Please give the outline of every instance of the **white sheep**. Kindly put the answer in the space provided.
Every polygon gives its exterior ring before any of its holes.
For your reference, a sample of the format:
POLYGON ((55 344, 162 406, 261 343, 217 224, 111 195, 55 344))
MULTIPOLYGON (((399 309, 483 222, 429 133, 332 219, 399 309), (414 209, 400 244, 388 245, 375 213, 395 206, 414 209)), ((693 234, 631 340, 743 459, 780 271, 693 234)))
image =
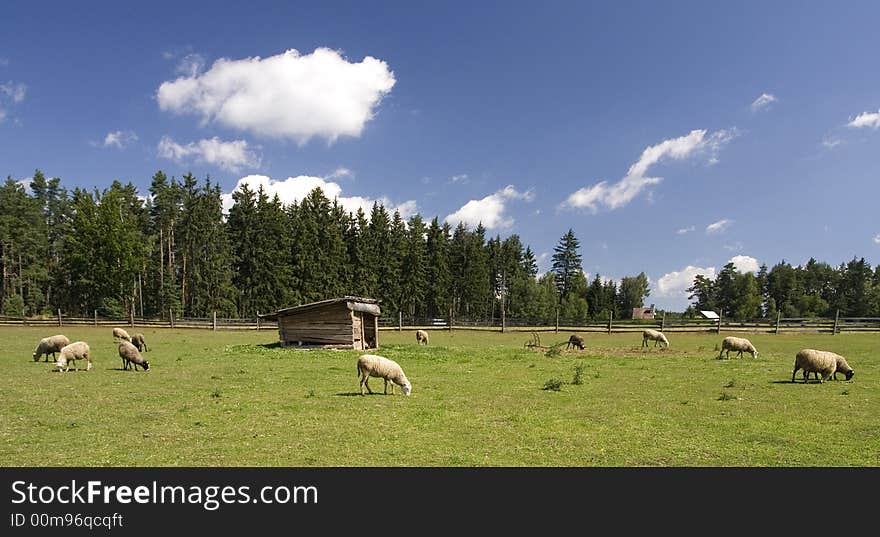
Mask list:
POLYGON ((420 329, 416 331, 416 336, 417 344, 423 343, 427 346, 429 341, 429 336, 427 331, 420 329))
POLYGON ((719 351, 718 359, 720 359, 726 350, 727 356, 729 360, 729 354, 731 350, 738 351, 737 357, 741 357, 744 352, 749 352, 753 358, 758 358, 758 352, 751 342, 747 339, 732 336, 728 336, 723 339, 720 353, 719 351))
POLYGON ((411 385, 399 364, 392 360, 378 355, 368 354, 364 354, 359 357, 357 361, 357 371, 360 378, 360 384, 361 394, 364 395, 364 388, 372 394, 373 393, 368 384, 369 377, 376 377, 383 378, 385 382, 385 389, 384 393, 387 394, 389 381, 392 383, 391 388, 392 394, 394 394, 394 385, 400 385, 405 395, 409 396, 411 392, 411 385))
POLYGON ((570 337, 566 346, 566 350, 572 347, 575 347, 581 350, 584 350, 584 339, 580 336, 573 333, 570 337))
POLYGON ((112 333, 113 331, 113 337, 131 342, 131 338, 129 334, 124 329, 120 328, 113 328, 112 333))
POLYGON ((834 376, 835 380, 838 368, 845 374, 846 380, 850 380, 855 373, 843 357, 835 353, 828 351, 823 351, 812 349, 803 349, 797 353, 792 374, 792 382, 795 382, 795 375, 798 370, 803 370, 803 375, 804 383, 808 382, 809 373, 813 372, 821 384, 830 377, 834 376), (820 380, 818 375, 821 373, 822 375, 820 380))
POLYGON ((645 329, 643 332, 643 339, 642 346, 647 348, 648 344, 648 340, 654 340, 655 342, 654 346, 657 346, 658 343, 665 344, 665 347, 668 348, 669 342, 665 335, 661 332, 656 330, 650 329, 645 329))
POLYGON ((74 365, 75 371, 79 371, 76 362, 78 360, 87 360, 87 371, 91 369, 92 365, 90 355, 90 349, 88 344, 83 341, 77 341, 66 346, 61 349, 56 365, 60 371, 64 372, 68 371, 71 363, 74 365))
POLYGON ((60 351, 62 348, 70 343, 69 339, 63 335, 55 335, 41 339, 38 345, 32 355, 34 362, 38 361, 44 354, 46 358, 45 361, 48 362, 49 354, 51 354, 54 362, 56 359, 56 353, 60 351))
POLYGON ((132 344, 136 347, 139 352, 142 351, 146 352, 148 350, 145 341, 143 333, 137 333, 132 336, 131 340, 132 344))
POLYGON ((123 362, 123 369, 128 370, 131 365, 134 364, 134 370, 137 371, 137 366, 140 365, 145 371, 150 369, 148 361, 144 359, 135 345, 127 341, 121 341, 118 347, 118 352, 123 362))

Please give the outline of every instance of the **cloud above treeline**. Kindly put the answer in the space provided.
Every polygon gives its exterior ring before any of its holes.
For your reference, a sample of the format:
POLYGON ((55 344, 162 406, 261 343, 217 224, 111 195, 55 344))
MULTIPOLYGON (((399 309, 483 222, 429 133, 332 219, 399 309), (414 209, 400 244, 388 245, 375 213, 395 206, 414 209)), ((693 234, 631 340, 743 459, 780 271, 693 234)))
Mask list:
POLYGON ((246 140, 223 141, 216 137, 183 144, 176 143, 170 136, 164 136, 160 141, 157 148, 158 155, 163 158, 171 160, 181 164, 189 162, 205 163, 232 172, 237 172, 245 168, 259 168, 261 161, 261 157, 253 151, 246 140))
POLYGON ((510 229, 514 223, 514 219, 506 215, 508 203, 515 200, 521 200, 529 202, 534 199, 533 191, 520 192, 512 185, 508 185, 494 193, 478 200, 470 200, 456 211, 446 216, 445 221, 454 227, 461 223, 471 228, 481 224, 488 230, 503 229, 510 229))
POLYGON ((261 186, 270 199, 277 194, 282 204, 288 205, 294 202, 298 203, 304 198, 315 188, 320 188, 329 200, 337 199, 342 207, 352 213, 356 213, 359 208, 369 217, 374 203, 378 202, 392 215, 396 210, 405 221, 417 213, 418 208, 415 200, 408 200, 398 204, 393 203, 388 197, 372 198, 360 196, 344 196, 342 187, 338 183, 328 180, 330 176, 324 177, 301 175, 284 179, 273 179, 264 175, 249 175, 241 178, 231 192, 222 194, 223 213, 227 213, 235 205, 231 194, 246 184, 248 188, 256 192, 261 186))
POLYGON ((202 56, 188 57, 191 61, 178 67, 185 74, 173 81, 163 82, 157 90, 157 99, 161 110, 178 114, 199 116, 202 126, 213 123, 264 137, 292 140, 302 145, 314 137, 322 138, 333 144, 340 136, 359 137, 368 121, 372 119, 381 100, 391 91, 397 80, 385 61, 368 56, 359 62, 350 62, 337 51, 319 47, 310 54, 303 55, 294 49, 267 58, 219 59, 202 73, 202 56))
POLYGON ((708 135, 706 129, 694 130, 683 136, 665 140, 660 143, 646 148, 636 162, 631 165, 626 175, 617 182, 600 181, 592 186, 581 188, 574 192, 559 206, 563 209, 586 209, 596 214, 601 206, 609 210, 615 210, 628 204, 643 191, 650 186, 659 184, 664 178, 648 175, 649 169, 654 165, 666 160, 682 160, 701 155, 707 155, 709 164, 717 163, 717 153, 738 134, 736 129, 720 130, 708 135))
POLYGON ((773 94, 763 93, 751 103, 751 108, 753 112, 755 112, 763 110, 769 108, 773 103, 779 101, 773 94))

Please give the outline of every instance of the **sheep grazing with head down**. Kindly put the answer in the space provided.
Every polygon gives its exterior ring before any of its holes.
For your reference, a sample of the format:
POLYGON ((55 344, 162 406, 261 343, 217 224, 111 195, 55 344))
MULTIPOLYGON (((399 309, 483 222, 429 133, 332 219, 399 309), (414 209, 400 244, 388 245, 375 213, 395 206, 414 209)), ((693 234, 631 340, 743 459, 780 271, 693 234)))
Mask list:
POLYGON ((64 372, 68 371, 71 364, 73 364, 76 372, 78 370, 76 360, 86 360, 87 364, 87 371, 91 369, 92 365, 90 357, 90 349, 88 344, 83 341, 77 341, 66 346, 61 349, 59 355, 56 365, 60 371, 64 372))
POLYGON ((744 352, 749 352, 753 358, 758 358, 758 352, 753 345, 748 339, 730 336, 723 338, 720 352, 719 353, 718 358, 719 360, 726 351, 728 360, 731 349, 732 351, 738 351, 737 357, 741 357, 744 352))
POLYGON ((120 328, 113 328, 112 333, 113 331, 113 337, 130 342, 131 338, 129 334, 124 329, 120 328))
POLYGON ((416 333, 417 344, 423 344, 428 345, 429 337, 427 331, 419 329, 416 333))
POLYGON ((394 395, 394 385, 402 386, 403 394, 409 396, 411 392, 411 385, 399 364, 392 360, 378 355, 364 354, 359 357, 357 361, 357 371, 360 377, 360 384, 361 394, 364 395, 364 389, 368 390, 371 395, 373 393, 368 384, 369 377, 374 377, 383 378, 385 382, 385 389, 384 393, 387 394, 389 381, 391 384, 391 391, 394 395))
POLYGON ((567 343, 566 348, 568 351, 571 347, 575 347, 581 350, 584 350, 584 338, 578 335, 574 334, 570 336, 570 337, 567 343))
POLYGON ((41 339, 32 355, 34 362, 38 361, 45 354, 45 361, 48 362, 49 354, 51 354, 54 362, 56 359, 56 353, 61 351, 61 349, 70 343, 69 339, 63 335, 55 335, 41 339))
POLYGON ((824 381, 833 376, 836 380, 836 373, 839 367, 841 372, 845 374, 846 380, 850 380, 855 373, 843 357, 833 352, 810 349, 803 349, 797 353, 792 374, 792 382, 795 382, 795 375, 798 370, 803 370, 803 377, 805 384, 808 380, 810 373, 814 373, 817 379, 821 372, 820 383, 824 383, 824 381))
POLYGON ((137 333, 132 336, 131 340, 132 344, 136 347, 139 352, 144 352, 148 350, 145 341, 143 333, 137 333))
POLYGON ((643 332, 643 339, 642 346, 647 348, 649 339, 655 341, 654 347, 658 344, 665 344, 665 347, 668 348, 669 342, 665 335, 661 332, 656 330, 650 329, 645 329, 643 332))
POLYGON ((136 372, 139 364, 145 371, 150 369, 148 361, 143 358, 135 345, 127 341, 121 341, 118 347, 118 351, 119 355, 122 359, 123 365, 123 369, 128 370, 132 363, 136 372))

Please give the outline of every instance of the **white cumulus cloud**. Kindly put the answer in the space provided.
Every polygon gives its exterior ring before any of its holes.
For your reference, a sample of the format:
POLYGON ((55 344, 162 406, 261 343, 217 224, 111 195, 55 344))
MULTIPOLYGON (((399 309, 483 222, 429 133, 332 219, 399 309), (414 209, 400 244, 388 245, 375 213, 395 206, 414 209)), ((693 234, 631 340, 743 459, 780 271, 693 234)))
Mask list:
POLYGON ((753 257, 744 255, 737 255, 728 260, 728 263, 733 263, 737 270, 741 273, 745 273, 750 272, 754 273, 758 271, 760 267, 757 259, 753 257))
POLYGON ((237 190, 246 183, 251 190, 256 191, 262 186, 265 193, 271 198, 277 194, 282 204, 286 205, 300 201, 305 197, 315 188, 321 188, 325 197, 331 200, 336 199, 349 212, 356 213, 359 208, 363 210, 368 218, 375 202, 384 206, 389 213, 399 212, 404 221, 418 212, 416 200, 408 200, 399 204, 395 204, 385 197, 375 199, 361 196, 343 196, 341 186, 337 183, 330 181, 323 177, 301 175, 284 179, 275 179, 262 175, 249 175, 240 179, 231 192, 222 195, 223 210, 226 214, 234 204, 231 193, 237 190))
POLYGON ((873 242, 876 244, 880 244, 880 233, 879 233, 873 237, 873 242))
POLYGON ((711 234, 720 233, 726 230, 734 221, 727 219, 722 219, 708 225, 705 229, 706 233, 711 234))
POLYGON ((322 137, 332 143, 340 136, 358 137, 383 97, 390 92, 396 81, 393 73, 384 61, 368 56, 360 62, 349 62, 336 51, 325 48, 319 48, 310 54, 302 55, 294 49, 267 58, 219 59, 207 70, 162 83, 157 93, 160 110, 200 116, 203 124, 214 122, 261 136, 294 140, 301 145, 313 137, 322 137))
POLYGON ((710 279, 714 279, 716 275, 716 269, 713 267, 702 267, 688 265, 683 270, 666 273, 657 280, 657 290, 659 296, 668 297, 676 297, 680 298, 688 293, 685 291, 693 285, 694 279, 697 275, 702 275, 710 279))
POLYGON ((216 137, 209 139, 204 139, 184 145, 179 144, 168 136, 163 136, 158 145, 158 153, 160 157, 172 160, 180 163, 193 159, 197 162, 203 162, 229 171, 236 172, 245 167, 252 168, 258 168, 262 159, 249 147, 247 141, 239 140, 228 142, 223 141, 216 137))
POLYGON ((138 140, 137 135, 132 131, 128 130, 126 131, 118 130, 108 133, 105 137, 102 146, 106 148, 109 147, 115 147, 121 149, 130 144, 138 140))
POLYGON ((880 128, 880 109, 876 112, 864 112, 848 123, 847 126, 853 128, 871 128, 876 129, 880 128))
POLYGON ((687 227, 678 229, 676 233, 680 235, 686 234, 695 230, 695 226, 691 226, 687 227))
POLYGON ((778 100, 773 94, 763 93, 751 103, 751 108, 753 112, 756 112, 768 108, 770 105, 778 100))
POLYGON ((625 206, 647 187, 661 182, 663 177, 651 177, 647 175, 650 167, 665 159, 683 160, 696 155, 708 153, 710 165, 717 162, 717 152, 738 134, 735 129, 717 131, 708 136, 705 129, 691 131, 688 135, 666 140, 645 149, 636 163, 632 164, 627 173, 621 180, 612 184, 602 181, 591 186, 582 188, 574 192, 561 204, 560 208, 585 208, 596 214, 600 205, 612 210, 625 206))
POLYGON ((475 227, 481 223, 487 230, 510 228, 514 222, 513 218, 505 216, 507 202, 514 200, 521 200, 530 201, 534 199, 533 191, 518 192, 513 185, 507 185, 506 187, 490 195, 478 200, 471 200, 453 213, 446 216, 445 221, 452 226, 457 226, 460 222, 469 227, 475 227))

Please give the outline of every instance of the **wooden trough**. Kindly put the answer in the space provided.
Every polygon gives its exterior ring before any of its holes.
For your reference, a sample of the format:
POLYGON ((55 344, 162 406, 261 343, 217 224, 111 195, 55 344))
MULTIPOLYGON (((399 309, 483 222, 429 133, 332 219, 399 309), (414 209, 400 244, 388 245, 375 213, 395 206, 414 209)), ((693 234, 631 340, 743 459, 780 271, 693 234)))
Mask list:
POLYGON ((283 309, 259 316, 264 319, 277 321, 280 344, 285 347, 293 346, 309 348, 323 348, 365 350, 378 348, 378 321, 380 310, 377 300, 363 297, 346 296, 339 298, 331 299, 283 309))

